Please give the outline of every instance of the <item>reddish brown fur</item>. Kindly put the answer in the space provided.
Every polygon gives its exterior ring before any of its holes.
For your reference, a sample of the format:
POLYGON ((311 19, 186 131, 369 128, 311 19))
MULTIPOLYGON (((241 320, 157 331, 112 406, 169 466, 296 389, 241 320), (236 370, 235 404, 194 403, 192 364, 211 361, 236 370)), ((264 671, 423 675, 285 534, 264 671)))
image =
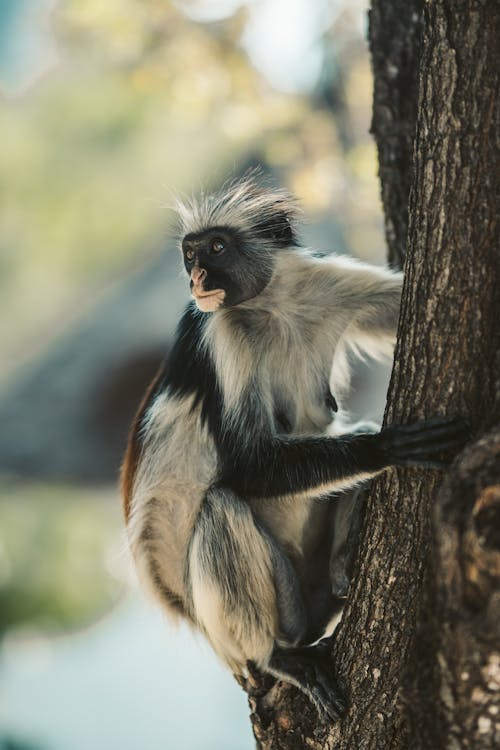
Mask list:
POLYGON ((135 478, 141 454, 142 446, 140 435, 140 431, 144 415, 150 404, 157 385, 163 374, 164 370, 162 366, 148 387, 135 416, 130 429, 126 451, 121 469, 120 483, 121 487, 124 513, 126 523, 129 519, 130 511, 135 478))
MULTIPOLYGON (((135 479, 141 455, 142 445, 140 434, 144 415, 152 401, 158 385, 164 375, 164 366, 162 366, 148 387, 135 416, 130 429, 128 443, 121 471, 121 486, 125 519, 126 523, 129 519, 135 479)), ((150 574, 156 589, 162 598, 170 607, 172 612, 189 618, 181 598, 175 594, 163 583, 155 565, 151 562, 150 574)), ((150 504, 155 504, 157 499, 151 498, 150 504)), ((151 533, 148 529, 144 529, 143 534, 151 533)))

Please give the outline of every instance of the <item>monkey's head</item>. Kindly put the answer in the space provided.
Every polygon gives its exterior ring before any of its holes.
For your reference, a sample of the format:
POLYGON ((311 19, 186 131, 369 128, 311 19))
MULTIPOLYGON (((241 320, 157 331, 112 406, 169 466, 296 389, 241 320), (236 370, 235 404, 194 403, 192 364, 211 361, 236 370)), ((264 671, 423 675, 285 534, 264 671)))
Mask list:
POLYGON ((295 228, 297 208, 293 199, 286 191, 269 187, 257 171, 252 171, 239 180, 231 182, 215 194, 202 194, 200 198, 178 203, 177 208, 181 226, 181 241, 180 246, 186 271, 189 277, 191 292, 199 309, 205 312, 213 312, 222 307, 233 307, 259 295, 272 279, 277 252, 297 243, 295 228))

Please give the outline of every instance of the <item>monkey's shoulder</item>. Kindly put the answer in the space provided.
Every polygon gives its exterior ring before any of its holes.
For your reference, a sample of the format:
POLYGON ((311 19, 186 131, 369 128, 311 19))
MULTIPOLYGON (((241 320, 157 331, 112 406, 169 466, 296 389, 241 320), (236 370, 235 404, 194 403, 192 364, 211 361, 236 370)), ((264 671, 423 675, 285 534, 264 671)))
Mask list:
POLYGON ((149 392, 149 397, 142 414, 144 423, 154 411, 153 407, 160 396, 166 397, 169 403, 183 404, 189 413, 199 413, 203 425, 207 424, 213 433, 218 429, 222 404, 222 396, 216 374, 214 363, 205 344, 204 337, 208 316, 198 311, 193 303, 189 302, 178 324, 176 334, 170 351, 149 392))

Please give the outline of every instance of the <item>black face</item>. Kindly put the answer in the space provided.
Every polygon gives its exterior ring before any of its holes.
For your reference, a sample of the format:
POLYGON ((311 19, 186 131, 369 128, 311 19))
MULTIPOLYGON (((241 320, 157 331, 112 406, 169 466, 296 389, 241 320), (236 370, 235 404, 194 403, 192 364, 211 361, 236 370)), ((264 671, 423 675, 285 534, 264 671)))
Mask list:
MULTIPOLYGON (((227 307, 236 305, 254 297, 261 292, 270 280, 269 261, 265 262, 245 246, 244 238, 237 232, 226 227, 214 227, 198 234, 191 233, 185 236, 182 242, 183 259, 186 270, 190 277, 194 267, 206 272, 201 282, 204 293, 222 289, 225 293, 223 306, 227 307)), ((194 286, 192 277, 190 284, 192 291, 194 286)))

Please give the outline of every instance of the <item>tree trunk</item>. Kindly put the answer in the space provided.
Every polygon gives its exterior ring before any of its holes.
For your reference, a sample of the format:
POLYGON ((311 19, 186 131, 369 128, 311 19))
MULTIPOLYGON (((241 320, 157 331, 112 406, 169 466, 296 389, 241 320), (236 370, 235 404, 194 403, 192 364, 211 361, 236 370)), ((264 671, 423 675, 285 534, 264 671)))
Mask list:
POLYGON ((374 78, 373 111, 371 129, 377 144, 382 203, 384 208, 386 236, 388 248, 388 263, 394 267, 402 268, 405 254, 408 225, 408 200, 412 178, 413 146, 417 117, 419 60, 422 25, 423 0, 373 0, 369 17, 369 38, 374 78))
MULTIPOLYGON (((404 290, 394 368, 388 396, 386 423, 399 423, 440 414, 462 414, 470 420, 475 438, 447 472, 404 470, 386 472, 371 488, 361 543, 359 564, 333 651, 333 664, 346 686, 350 707, 345 719, 331 726, 320 725, 313 707, 292 687, 279 683, 272 686, 254 675, 248 683, 254 732, 262 750, 284 748, 418 750, 500 747, 500 266, 498 216, 500 124, 499 53, 500 3, 483 0, 429 0, 425 5, 419 80, 419 97, 404 290)), ((402 203, 406 174, 397 179, 381 167, 381 177, 399 197, 384 201, 388 227, 399 225, 395 248, 405 224, 402 203)), ((377 0, 372 16, 372 50, 377 48, 374 20, 383 4, 377 0)), ((391 139, 398 124, 391 123, 387 134, 381 124, 378 140, 391 139)), ((409 134, 408 119, 402 130, 409 134)))

